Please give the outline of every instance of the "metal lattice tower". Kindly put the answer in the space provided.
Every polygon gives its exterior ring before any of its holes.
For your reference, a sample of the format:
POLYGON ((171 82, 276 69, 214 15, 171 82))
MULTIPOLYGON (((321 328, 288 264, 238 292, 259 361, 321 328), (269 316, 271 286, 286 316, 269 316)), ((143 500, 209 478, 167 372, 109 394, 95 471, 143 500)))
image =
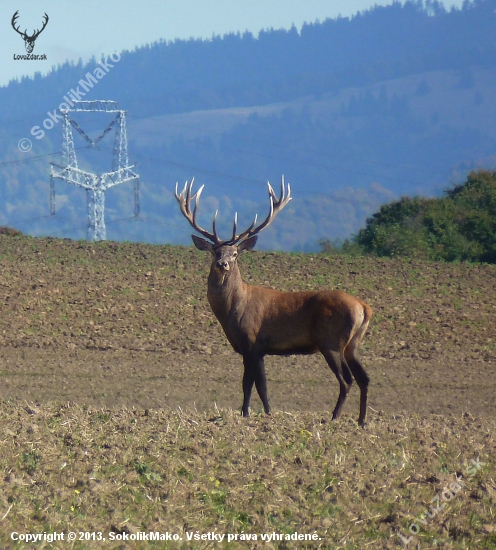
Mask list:
POLYGON ((91 101, 74 101, 72 108, 60 111, 63 116, 63 134, 62 153, 64 167, 51 162, 50 189, 50 209, 51 215, 55 215, 55 191, 54 182, 56 178, 85 189, 87 196, 88 222, 88 239, 97 241, 106 239, 106 230, 104 217, 105 205, 105 191, 117 184, 134 181, 134 215, 139 216, 139 176, 132 170, 136 165, 129 165, 127 147, 126 114, 115 101, 99 100, 91 101), (92 173, 81 170, 78 166, 72 130, 73 127, 94 148, 115 125, 115 134, 112 164, 112 171, 99 174, 92 173), (115 113, 115 117, 99 137, 91 139, 69 115, 73 112, 94 112, 115 113))

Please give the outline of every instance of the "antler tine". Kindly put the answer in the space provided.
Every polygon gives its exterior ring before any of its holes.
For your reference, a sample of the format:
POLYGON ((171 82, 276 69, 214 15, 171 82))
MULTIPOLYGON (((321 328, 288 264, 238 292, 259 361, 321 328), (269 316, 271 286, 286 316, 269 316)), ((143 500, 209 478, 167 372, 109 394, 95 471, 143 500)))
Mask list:
POLYGON ((216 212, 213 223, 213 233, 208 232, 199 226, 196 220, 196 217, 199 204, 199 200, 204 187, 205 186, 201 186, 196 193, 192 194, 192 189, 194 181, 193 177, 190 182, 186 181, 185 185, 182 191, 178 195, 178 183, 176 183, 175 193, 175 197, 179 204, 181 212, 195 230, 213 243, 217 245, 220 241, 217 235, 215 223, 217 214, 216 212), (191 203, 194 199, 195 203, 193 210, 191 212, 191 203))
POLYGON ((190 199, 192 202, 193 198, 195 201, 195 205, 193 211, 192 219, 193 219, 194 226, 196 226, 196 217, 199 204, 199 200, 202 192, 204 188, 204 185, 202 185, 195 194, 192 195, 190 199))
POLYGON ((235 214, 233 226, 233 230, 232 237, 231 241, 235 242, 236 240, 236 234, 238 218, 238 213, 236 212, 235 214))
POLYGON ((216 221, 218 213, 218 210, 216 210, 214 217, 212 227, 213 225, 213 233, 215 240, 216 243, 220 242, 220 240, 217 235, 216 226, 216 221))
MULTIPOLYGON (((12 26, 16 32, 17 32, 22 35, 25 35, 25 33, 22 33, 19 29, 19 27, 16 27, 17 19, 19 16, 19 11, 17 10, 13 16, 11 22, 12 26)), ((24 31, 27 32, 27 31, 28 30, 24 31)))
MULTIPOLYGON (((267 182, 268 190, 270 198, 277 202, 277 198, 273 189, 270 183, 271 182, 267 182)), ((284 194, 284 191, 283 192, 284 194)))
POLYGON ((282 175, 281 180, 281 197, 283 201, 285 197, 285 185, 284 175, 282 175))
POLYGON ((185 187, 186 189, 186 205, 188 208, 188 210, 190 210, 191 192, 192 187, 194 182, 194 178, 193 177, 189 183, 186 181, 185 187))

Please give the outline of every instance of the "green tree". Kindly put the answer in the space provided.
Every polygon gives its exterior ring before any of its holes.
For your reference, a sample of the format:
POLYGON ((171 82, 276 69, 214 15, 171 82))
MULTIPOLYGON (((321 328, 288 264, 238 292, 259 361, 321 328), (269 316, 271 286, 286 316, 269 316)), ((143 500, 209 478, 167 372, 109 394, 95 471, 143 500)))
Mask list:
POLYGON ((443 197, 432 199, 421 197, 403 197, 398 201, 383 205, 377 213, 367 220, 365 228, 359 231, 352 241, 366 252, 382 256, 393 256, 397 255, 449 261, 460 260, 496 263, 496 172, 484 171, 471 172, 464 183, 446 191, 443 197))

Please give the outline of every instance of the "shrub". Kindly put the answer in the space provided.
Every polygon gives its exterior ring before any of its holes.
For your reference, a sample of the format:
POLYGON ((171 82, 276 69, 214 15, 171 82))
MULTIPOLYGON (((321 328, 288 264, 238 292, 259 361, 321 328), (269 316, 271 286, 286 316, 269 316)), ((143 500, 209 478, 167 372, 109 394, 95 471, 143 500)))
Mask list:
POLYGON ((446 191, 443 197, 432 199, 421 197, 403 197, 399 200, 382 206, 379 211, 366 221, 366 226, 351 241, 365 252, 383 256, 403 256, 418 257, 426 259, 451 261, 460 260, 496 263, 496 172, 478 171, 470 173, 465 183, 446 191))

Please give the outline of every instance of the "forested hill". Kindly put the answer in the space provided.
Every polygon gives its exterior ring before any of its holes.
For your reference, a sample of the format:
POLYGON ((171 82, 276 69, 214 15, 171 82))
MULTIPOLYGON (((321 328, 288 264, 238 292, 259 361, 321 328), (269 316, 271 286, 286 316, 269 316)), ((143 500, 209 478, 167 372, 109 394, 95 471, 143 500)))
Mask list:
MULTIPOLYGON (((120 102, 137 117, 184 112, 195 110, 266 104, 394 79, 417 73, 444 70, 462 70, 474 65, 488 68, 496 66, 496 17, 494 0, 478 0, 460 10, 446 11, 440 2, 407 2, 403 5, 398 2, 386 7, 378 6, 349 18, 328 19, 322 22, 304 24, 300 32, 294 27, 289 30, 264 30, 256 37, 249 32, 214 37, 210 40, 163 41, 122 54, 122 60, 112 71, 112 78, 101 82, 98 90, 102 97, 113 97, 118 93, 120 102)), ((58 104, 65 93, 95 64, 94 60, 86 65, 68 63, 59 67, 46 77, 24 78, 0 89, 1 109, 11 113, 30 113, 46 109, 46 104, 58 104)))
MULTIPOLYGON (((255 210, 261 214, 267 206, 262 182, 277 179, 283 173, 293 186, 294 201, 264 238, 265 246, 288 249, 312 249, 320 238, 341 238, 357 231, 381 203, 412 191, 434 195, 475 167, 491 168, 496 150, 496 109, 494 102, 496 83, 496 0, 477 0, 447 11, 440 2, 409 1, 371 9, 354 16, 305 24, 301 29, 265 30, 256 35, 232 34, 207 40, 163 41, 120 53, 120 60, 84 94, 83 99, 113 99, 128 111, 130 159, 139 161, 142 181, 142 217, 139 224, 116 222, 132 213, 132 191, 120 186, 107 195, 108 221, 116 220, 114 235, 109 224, 109 237, 152 242, 186 242, 187 232, 170 193, 175 183, 195 175, 200 183, 206 183, 205 217, 219 205, 226 224, 237 209, 250 220, 255 210)), ((60 105, 65 95, 100 66, 95 59, 86 64, 63 64, 44 77, 24 78, 0 89, 0 190, 5 197, 0 206, 0 225, 12 225, 32 234, 85 237, 86 204, 78 189, 57 183, 57 217, 44 219, 48 206, 49 160, 59 160, 61 140, 60 123, 37 142, 29 132, 60 105), (17 142, 30 136, 34 147, 28 154, 17 151, 17 142)), ((105 161, 87 157, 85 167, 101 171, 105 161)), ((97 132, 98 124, 93 119, 89 129, 97 132)))

